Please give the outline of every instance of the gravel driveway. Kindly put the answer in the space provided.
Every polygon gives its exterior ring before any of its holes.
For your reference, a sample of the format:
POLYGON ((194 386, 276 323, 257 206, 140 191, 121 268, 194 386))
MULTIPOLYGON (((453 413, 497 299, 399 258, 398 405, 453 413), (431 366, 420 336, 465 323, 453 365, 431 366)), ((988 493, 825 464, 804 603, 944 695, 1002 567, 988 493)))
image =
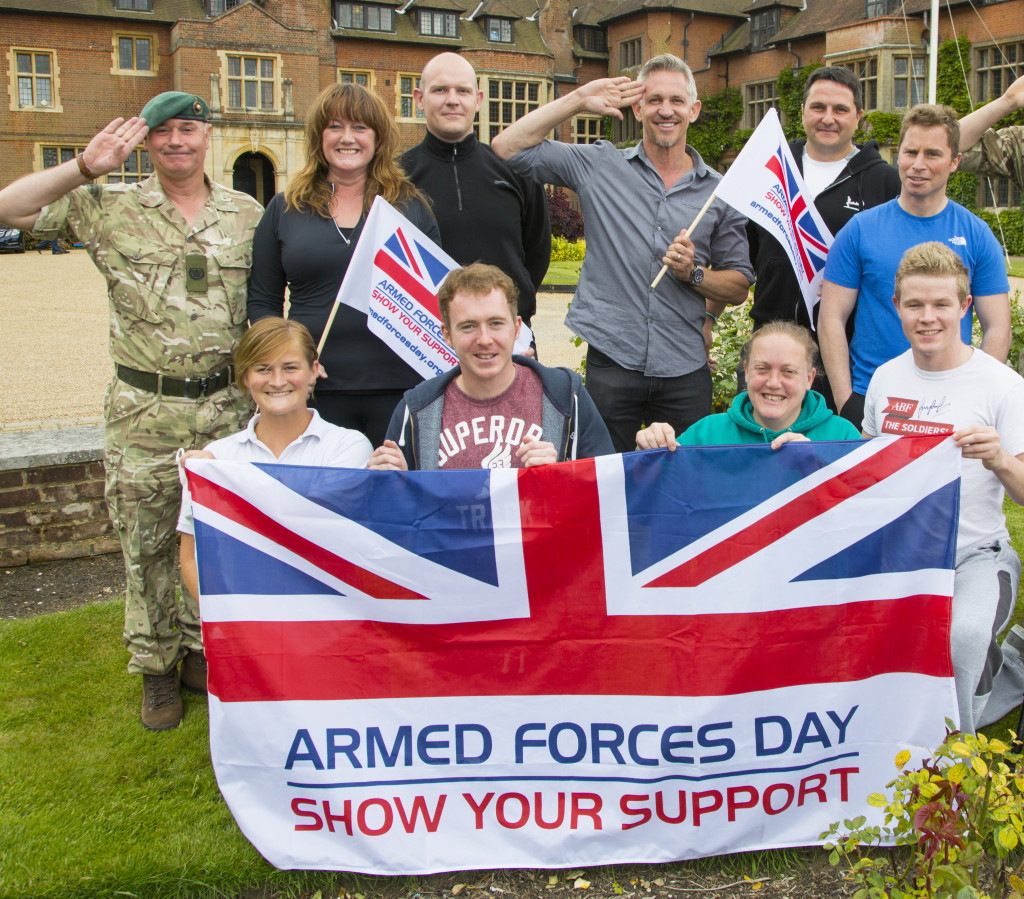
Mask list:
MULTIPOLYGON (((104 391, 113 370, 107 351, 107 295, 104 281, 84 251, 78 248, 65 255, 52 256, 49 252, 0 255, 0 333, 3 337, 3 355, 0 359, 3 386, 0 390, 0 430, 24 430, 101 423, 104 391)), ((547 364, 577 367, 584 351, 571 345, 571 333, 562 325, 569 294, 542 294, 538 299, 539 310, 534 319, 541 360, 547 364)))

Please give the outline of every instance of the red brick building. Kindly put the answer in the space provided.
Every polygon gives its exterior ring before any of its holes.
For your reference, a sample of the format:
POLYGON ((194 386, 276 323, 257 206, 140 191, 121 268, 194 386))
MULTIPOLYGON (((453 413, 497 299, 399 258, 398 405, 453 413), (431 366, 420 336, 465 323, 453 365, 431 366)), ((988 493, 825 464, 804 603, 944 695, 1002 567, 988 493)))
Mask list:
MULTIPOLYGON (((529 110, 593 78, 633 71, 658 52, 673 52, 691 64, 702 97, 732 86, 744 93, 743 127, 753 127, 777 100, 776 78, 781 69, 816 62, 851 66, 865 83, 866 108, 899 112, 925 96, 929 20, 926 0, 739 0, 596 0, 576 7, 567 0, 74 0, 0 0, 0 50, 8 96, 0 108, 0 184, 73 156, 89 137, 116 115, 136 113, 153 93, 174 88, 209 97, 216 126, 207 168, 214 179, 244 188, 264 201, 283 187, 302 161, 303 115, 320 89, 335 80, 356 81, 374 89, 394 110, 405 147, 418 141, 424 128, 412 97, 418 74, 427 60, 444 49, 460 52, 476 67, 484 95, 477 128, 484 142, 529 110)), ((949 0, 940 15, 939 40, 966 34, 972 43, 969 82, 974 101, 996 97, 1016 75, 1024 54, 1024 0, 989 0, 985 5, 949 0)), ((582 116, 560 129, 560 140, 587 142, 605 136, 606 122, 582 116)), ((110 180, 139 178, 150 166, 140 150, 110 180)), ((611 130, 616 142, 638 137, 637 125, 629 114, 611 130)), ((991 202, 1019 203, 1006 184, 997 184, 991 202)))

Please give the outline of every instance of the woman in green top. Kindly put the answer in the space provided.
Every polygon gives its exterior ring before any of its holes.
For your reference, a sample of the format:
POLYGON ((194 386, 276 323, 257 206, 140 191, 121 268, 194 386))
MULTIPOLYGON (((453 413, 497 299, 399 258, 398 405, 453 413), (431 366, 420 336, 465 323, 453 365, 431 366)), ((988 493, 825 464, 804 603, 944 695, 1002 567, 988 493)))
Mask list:
POLYGON ((842 440, 859 439, 860 435, 852 424, 829 410, 823 397, 810 388, 815 378, 817 349, 811 334, 806 328, 787 321, 774 321, 758 329, 745 347, 741 360, 746 374, 747 390, 738 394, 727 412, 706 417, 696 422, 677 439, 672 428, 666 423, 656 422, 637 434, 637 449, 668 448, 673 451, 677 445, 717 445, 755 443, 767 443, 777 450, 785 443, 796 440, 842 440))

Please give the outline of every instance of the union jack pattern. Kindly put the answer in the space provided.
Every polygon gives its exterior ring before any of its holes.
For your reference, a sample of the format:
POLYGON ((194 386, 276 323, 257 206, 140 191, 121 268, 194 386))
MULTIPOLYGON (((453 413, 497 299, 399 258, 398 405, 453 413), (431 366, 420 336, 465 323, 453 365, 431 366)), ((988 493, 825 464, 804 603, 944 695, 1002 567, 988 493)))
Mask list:
POLYGON ((888 781, 895 753, 935 744, 955 707, 949 640, 960 457, 948 438, 884 438, 863 442, 689 448, 612 456, 517 471, 374 472, 193 460, 190 464, 210 693, 211 753, 219 785, 242 830, 276 866, 400 873, 506 866, 540 867, 654 861, 815 842, 830 821, 862 815, 878 819, 864 798, 888 781))

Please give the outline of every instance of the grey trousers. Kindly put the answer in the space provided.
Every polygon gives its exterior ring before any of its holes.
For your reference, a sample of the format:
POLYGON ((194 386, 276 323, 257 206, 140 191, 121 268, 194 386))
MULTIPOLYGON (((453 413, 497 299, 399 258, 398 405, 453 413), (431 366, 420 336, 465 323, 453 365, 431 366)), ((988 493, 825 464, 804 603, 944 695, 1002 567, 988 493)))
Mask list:
POLYGON ((1021 703, 1024 692, 1024 660, 1010 647, 1000 647, 997 636, 1008 626, 1014 608, 1021 571, 1020 559, 1008 541, 1001 541, 993 546, 977 548, 958 555, 955 576, 951 637, 951 648, 957 697, 962 731, 974 733, 977 728, 998 720, 1021 703))

